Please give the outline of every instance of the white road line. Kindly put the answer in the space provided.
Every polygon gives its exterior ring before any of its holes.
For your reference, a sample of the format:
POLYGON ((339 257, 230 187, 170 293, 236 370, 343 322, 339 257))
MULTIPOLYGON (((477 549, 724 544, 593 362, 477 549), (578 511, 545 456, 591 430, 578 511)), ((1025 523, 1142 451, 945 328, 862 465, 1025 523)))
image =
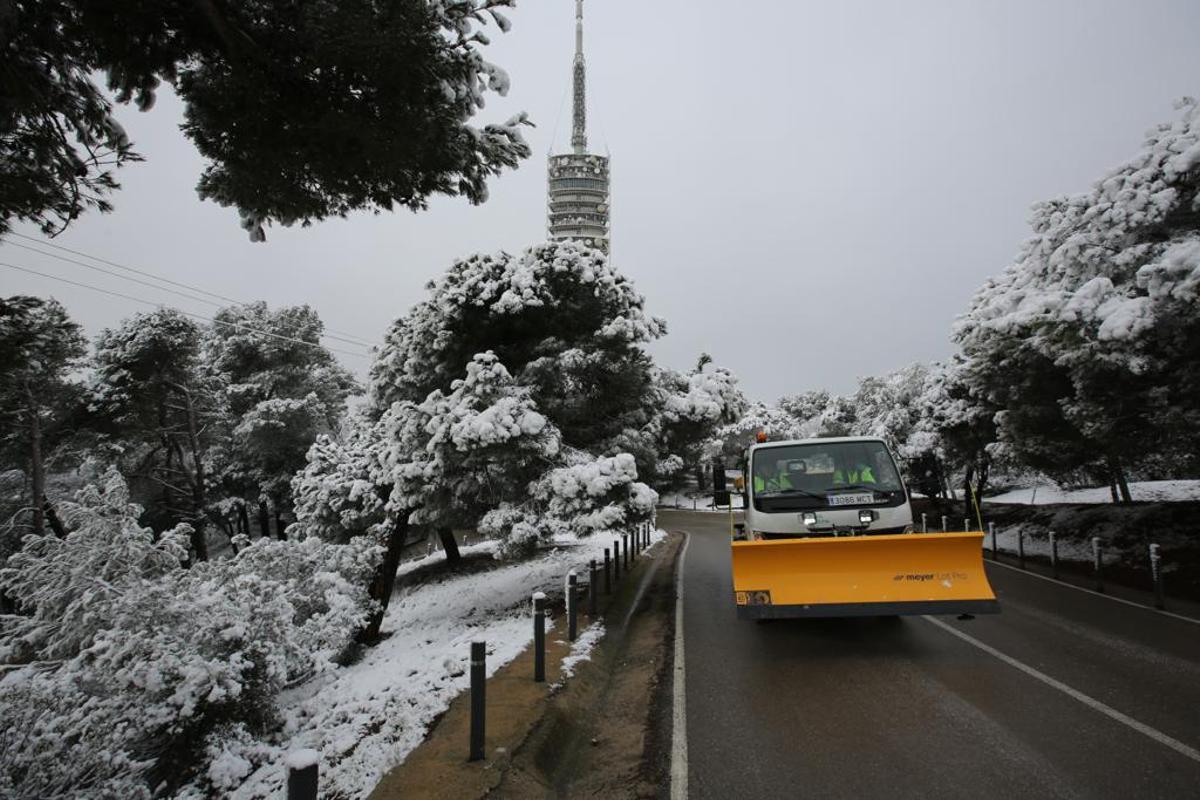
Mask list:
POLYGON ((1195 749, 1164 733, 1124 714, 1098 700, 1075 689, 1008 655, 942 621, 929 616, 923 616, 925 620, 994 657, 1124 725, 1168 747, 1193 761, 1200 763, 1200 752, 1195 749))
POLYGON ((1174 619, 1194 624, 1200 625, 1200 619, 1158 609, 1139 603, 1092 590, 1063 581, 1058 580, 994 560, 985 560, 985 564, 1003 567, 1013 571, 1049 582, 1053 584, 1092 595, 1099 598, 1103 598, 1174 619))
POLYGON ((684 603, 684 569, 687 550, 691 536, 685 533, 685 539, 679 560, 676 579, 675 635, 674 644, 672 753, 671 757, 670 794, 671 800, 686 800, 688 793, 688 767, 685 695, 685 661, 683 613, 684 603))

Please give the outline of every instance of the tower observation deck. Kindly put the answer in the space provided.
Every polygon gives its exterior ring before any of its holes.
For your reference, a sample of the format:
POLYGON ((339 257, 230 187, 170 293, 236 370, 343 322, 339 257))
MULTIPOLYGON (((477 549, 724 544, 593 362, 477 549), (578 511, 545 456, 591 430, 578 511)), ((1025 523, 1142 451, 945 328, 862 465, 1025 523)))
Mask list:
POLYGON ((573 152, 548 156, 548 233, 552 240, 577 240, 608 253, 609 247, 609 157, 587 152, 585 63, 583 52, 583 0, 576 0, 576 50, 573 65, 573 119, 571 143, 573 152))

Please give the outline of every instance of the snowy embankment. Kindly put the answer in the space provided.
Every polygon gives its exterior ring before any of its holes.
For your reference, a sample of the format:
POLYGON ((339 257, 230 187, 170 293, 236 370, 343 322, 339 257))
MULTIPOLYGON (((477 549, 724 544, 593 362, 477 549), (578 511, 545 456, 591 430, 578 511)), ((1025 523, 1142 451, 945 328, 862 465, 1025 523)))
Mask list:
MULTIPOLYGON (((662 494, 657 504, 659 508, 674 508, 699 511, 729 513, 729 506, 714 507, 712 494, 685 493, 662 494)), ((731 501, 735 510, 742 508, 742 496, 734 492, 731 497, 731 501)))
MULTIPOLYGON (((1009 491, 1000 495, 985 498, 983 502, 1031 505, 1064 504, 1074 503, 1087 504, 1112 503, 1111 492, 1107 486, 1103 487, 1076 489, 1062 489, 1052 483, 1009 491)), ((1135 482, 1128 484, 1133 501, 1159 502, 1200 501, 1200 480, 1168 480, 1135 482)))
MULTIPOLYGON (((560 598, 565 574, 574 568, 585 581, 589 559, 603 560, 603 548, 612 546, 611 537, 599 536, 565 541, 529 560, 500 564, 489 571, 441 575, 402 589, 393 598, 382 628, 383 639, 355 664, 315 678, 284 693, 280 699, 287 745, 264 767, 249 776, 231 796, 246 799, 279 797, 286 780, 284 764, 286 752, 307 747, 320 753, 321 796, 365 797, 387 771, 399 764, 422 741, 432 721, 446 709, 455 696, 469 688, 468 659, 471 641, 486 641, 488 676, 516 657, 532 640, 530 594, 539 590, 560 598)), ((571 667, 587 657, 602 631, 587 629, 573 648, 571 667)), ((440 562, 444 555, 439 553, 402 565, 399 579, 440 562)), ((463 557, 492 553, 497 543, 486 542, 461 548, 463 557)), ((231 753, 213 763, 213 769, 237 769, 238 756, 231 753)), ((655 530, 653 541, 658 542, 666 533, 655 530)))

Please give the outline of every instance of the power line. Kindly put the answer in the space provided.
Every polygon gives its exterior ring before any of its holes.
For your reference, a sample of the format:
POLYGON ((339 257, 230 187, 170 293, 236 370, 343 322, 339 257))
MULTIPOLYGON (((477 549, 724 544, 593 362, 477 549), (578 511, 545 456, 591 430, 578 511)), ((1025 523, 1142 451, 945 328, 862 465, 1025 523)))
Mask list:
MULTIPOLYGON (((168 279, 147 271, 138 269, 80 251, 13 231, 9 231, 6 235, 13 236, 114 267, 210 297, 235 305, 244 306, 250 304, 239 300, 189 284, 168 279)), ((326 326, 327 338, 336 339, 351 344, 374 346, 373 342, 353 334, 326 326), (329 334, 339 334, 343 337, 349 337, 351 341, 329 334)), ((88 265, 52 254, 34 250, 42 254, 87 267, 88 265)), ((13 242, 7 243, 33 250, 33 248, 13 242)), ((199 300, 214 305, 221 305, 208 300, 199 300)), ((171 290, 155 286, 154 288, 166 291, 171 290)), ((98 267, 89 267, 98 271, 98 267)), ((189 298, 196 300, 200 298, 189 298)))
MULTIPOLYGON (((204 298, 135 278, 124 275, 80 261, 15 242, 8 242, 7 244, 25 249, 35 253, 56 259, 108 275, 172 294, 197 302, 205 303, 218 308, 226 307, 226 304, 204 298)), ((322 337, 340 341, 347 344, 369 346, 367 343, 322 332, 322 337)), ((166 280, 156 278, 154 280, 166 280)), ((241 306, 245 304, 235 304, 241 306)))
POLYGON ((54 258, 105 274, 136 283, 158 290, 174 294, 195 301, 222 308, 223 303, 154 284, 150 282, 131 277, 83 262, 16 242, 8 242, 7 244, 28 250, 35 253, 54 258))
MULTIPOLYGON (((181 309, 175 308, 179 313, 210 323, 280 340, 361 358, 368 358, 370 354, 329 347, 317 343, 310 342, 239 324, 222 321, 181 309)), ((164 304, 94 286, 1 261, 0 266, 87 289, 111 296, 125 299, 155 307, 171 307, 164 304)))

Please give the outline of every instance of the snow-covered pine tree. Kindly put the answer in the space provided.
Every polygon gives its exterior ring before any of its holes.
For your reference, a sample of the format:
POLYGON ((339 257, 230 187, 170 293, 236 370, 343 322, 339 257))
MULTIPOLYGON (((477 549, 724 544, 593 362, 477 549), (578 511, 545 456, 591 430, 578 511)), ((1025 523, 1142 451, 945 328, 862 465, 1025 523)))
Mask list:
POLYGON ((261 240, 267 223, 303 224, 360 210, 422 209, 432 194, 464 195, 476 204, 486 199, 486 180, 530 154, 520 131, 525 115, 478 128, 470 123, 490 92, 507 93, 508 75, 480 55, 491 22, 504 32, 510 27, 501 10, 513 0, 415 0, 327 5, 304 3, 164 3, 124 6, 119 14, 101 5, 60 0, 5 5, 5 70, 0 73, 0 94, 6 101, 0 134, 0 235, 14 219, 31 220, 49 234, 63 229, 87 209, 112 210, 108 197, 118 186, 112 172, 139 157, 113 113, 112 99, 150 111, 161 83, 169 83, 185 105, 184 131, 208 162, 199 180, 201 196, 238 209, 252 240, 261 240), (103 74, 112 93, 103 92, 97 77, 103 74))
POLYGON ((1033 215, 1034 236, 1024 245, 1015 263, 978 293, 968 314, 956 326, 955 337, 971 366, 973 389, 1001 408, 1000 436, 1019 458, 1054 475, 1089 466, 1109 478, 1126 501, 1130 498, 1125 480, 1130 465, 1163 448, 1177 452, 1185 463, 1195 451, 1200 413, 1200 335, 1196 313, 1200 275, 1200 109, 1193 99, 1183 100, 1178 120, 1155 127, 1138 155, 1097 182, 1091 191, 1038 204, 1033 215))
MULTIPOLYGON (((63 535, 46 495, 46 455, 60 436, 60 425, 76 395, 66 376, 85 354, 85 342, 79 328, 57 301, 24 296, 14 296, 0 300, 0 409, 0 447, 5 463, 26 465, 30 483, 28 519, 34 534, 43 535, 48 505, 51 524, 63 535)), ((0 545, 0 556, 16 548, 19 543, 7 540, 0 545)))
POLYGON ((204 368, 220 385, 221 416, 218 441, 211 451, 211 480, 217 488, 214 499, 221 517, 232 516, 231 528, 249 534, 248 505, 256 506, 260 533, 268 536, 273 522, 277 538, 285 535, 285 519, 292 509, 291 479, 305 467, 307 451, 318 435, 336 431, 341 423, 348 397, 359 389, 352 378, 321 341, 323 325, 316 311, 307 305, 269 309, 264 301, 220 310, 205 334, 203 352, 204 368))
POLYGON ((118 452, 122 471, 147 510, 147 523, 161 531, 185 521, 192 526, 192 546, 196 558, 202 561, 208 558, 206 455, 215 432, 209 424, 217 418, 219 385, 200 368, 202 330, 178 310, 163 309, 133 316, 114 329, 105 330, 97 339, 88 399, 92 420, 118 452))

